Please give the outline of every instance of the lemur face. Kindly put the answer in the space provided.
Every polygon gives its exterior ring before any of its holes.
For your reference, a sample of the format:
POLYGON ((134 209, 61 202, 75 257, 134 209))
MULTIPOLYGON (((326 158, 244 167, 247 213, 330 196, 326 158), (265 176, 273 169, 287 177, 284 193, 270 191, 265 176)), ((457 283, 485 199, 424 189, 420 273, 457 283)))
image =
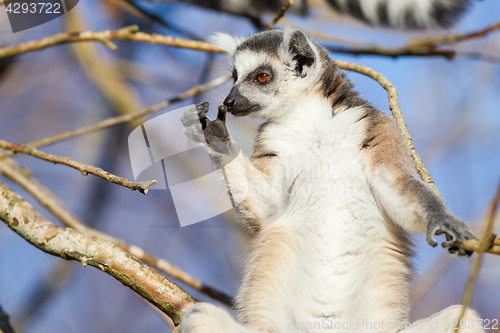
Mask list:
POLYGON ((283 92, 283 81, 285 78, 285 74, 278 59, 267 55, 248 50, 237 52, 234 58, 233 71, 234 85, 224 102, 227 107, 229 112, 236 116, 245 116, 251 113, 255 113, 272 109, 274 105, 280 105, 283 92))
POLYGON ((268 119, 273 119, 285 115, 287 111, 309 92, 318 80, 320 64, 318 47, 300 31, 292 30, 273 30, 259 33, 241 41, 224 34, 217 34, 211 41, 224 49, 232 56, 234 85, 224 102, 229 112, 236 116, 256 115, 268 119))

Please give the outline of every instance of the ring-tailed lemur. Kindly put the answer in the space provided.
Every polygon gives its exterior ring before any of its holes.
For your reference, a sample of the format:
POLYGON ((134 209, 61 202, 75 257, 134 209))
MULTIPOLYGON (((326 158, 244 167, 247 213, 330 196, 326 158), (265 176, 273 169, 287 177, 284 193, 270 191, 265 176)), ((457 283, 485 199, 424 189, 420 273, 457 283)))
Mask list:
MULTIPOLYGON (((327 0, 328 4, 337 12, 355 17, 369 24, 404 29, 418 29, 447 28, 453 25, 469 6, 472 0, 327 0)), ((258 17, 261 12, 276 12, 289 0, 182 0, 186 2, 234 14, 258 17)), ((304 14, 307 12, 307 0, 295 0, 291 10, 304 14)))
MULTIPOLYGON (((360 97, 326 51, 300 31, 287 29, 261 32, 242 40, 223 34, 217 34, 212 41, 232 56, 234 85, 214 121, 207 119, 208 103, 202 103, 187 110, 181 119, 189 137, 205 146, 223 174, 228 189, 241 218, 255 236, 237 301, 238 320, 233 319, 225 310, 207 303, 198 303, 188 310, 182 325, 183 333, 329 332, 334 328, 339 332, 452 332, 453 322, 459 315, 461 306, 450 307, 413 326, 404 325, 409 319, 409 282, 412 273, 410 258, 412 254, 408 231, 427 233, 427 243, 436 247, 435 235, 447 234, 443 246, 460 255, 471 255, 459 247, 463 240, 473 238, 467 224, 451 213, 441 198, 416 173, 409 155, 391 118, 360 97), (237 117, 251 114, 268 120, 259 130, 253 154, 250 159, 238 152, 225 125, 226 110, 237 117)), ((475 312, 468 309, 464 318, 469 326, 461 332, 483 332, 475 312)))

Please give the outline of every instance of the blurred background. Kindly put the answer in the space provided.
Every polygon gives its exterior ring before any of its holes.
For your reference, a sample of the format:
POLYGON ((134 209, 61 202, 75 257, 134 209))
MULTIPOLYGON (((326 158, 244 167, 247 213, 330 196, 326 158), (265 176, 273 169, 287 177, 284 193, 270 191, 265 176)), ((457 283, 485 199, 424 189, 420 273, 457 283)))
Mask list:
MULTIPOLYGON (((25 143, 117 115, 131 112, 175 96, 189 88, 228 73, 230 68, 226 56, 145 43, 117 41, 118 50, 113 52, 98 43, 64 45, 26 54, 5 63, 0 78, 0 138, 17 143, 25 143)), ((486 212, 500 179, 500 67, 498 62, 460 57, 450 60, 440 57, 408 57, 360 56, 332 53, 334 58, 361 63, 386 75, 399 90, 400 104, 416 147, 453 212, 470 223, 476 235, 480 235, 486 212)), ((18 163, 31 169, 33 175, 54 192, 78 216, 90 226, 124 240, 168 261, 209 285, 232 296, 236 294, 250 237, 237 223, 232 212, 186 227, 180 226, 169 190, 152 190, 145 196, 90 175, 85 177, 73 169, 27 156, 15 156, 18 163)), ((32 246, 4 225, 0 223, 0 303, 19 332, 169 332, 171 327, 159 312, 113 278, 96 269, 50 256, 32 246)), ((12 45, 66 31, 118 29, 136 23, 142 31, 202 40, 218 30, 244 37, 257 31, 253 20, 178 2, 160 2, 109 0, 82 0, 70 13, 38 27, 12 34, 4 7, 0 6, 0 46, 12 45)), ((322 0, 311 0, 306 17, 287 12, 278 25, 291 25, 311 32, 321 44, 334 46, 340 43, 356 46, 380 45, 386 47, 402 46, 415 38, 479 30, 500 20, 500 2, 495 0, 475 1, 459 23, 450 31, 404 32, 372 27, 335 13, 322 0)), ((416 250, 415 267, 416 274, 412 292, 412 319, 424 318, 449 305, 460 303, 473 260, 453 257, 441 248, 426 246, 424 235, 415 235, 416 250)), ((97 166, 128 179, 133 179, 126 139, 138 122, 60 142, 42 150, 97 166)), ((486 254, 472 306, 485 319, 500 319, 500 257, 486 254)), ((376 81, 355 73, 348 73, 364 96, 382 110, 389 112, 387 94, 376 81)), ((245 152, 250 152, 259 119, 229 117, 228 122, 233 135, 245 152)), ((500 56, 500 33, 492 33, 485 37, 453 45, 454 49, 500 56)), ((210 101, 213 115, 231 87, 229 83, 174 105, 154 115, 202 101, 210 101)), ((61 223, 28 193, 1 174, 0 180, 24 197, 47 218, 55 223, 61 223)), ((198 291, 178 283, 197 299, 221 304, 198 291)), ((267 24, 273 19, 273 13, 263 13, 260 19, 267 24)))

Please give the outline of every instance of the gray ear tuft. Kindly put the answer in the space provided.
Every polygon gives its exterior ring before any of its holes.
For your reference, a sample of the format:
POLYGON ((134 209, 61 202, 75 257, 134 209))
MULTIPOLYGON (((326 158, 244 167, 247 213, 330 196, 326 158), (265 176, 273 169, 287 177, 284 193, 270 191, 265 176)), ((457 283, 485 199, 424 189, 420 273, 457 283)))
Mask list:
POLYGON ((226 33, 220 32, 218 32, 208 38, 208 42, 209 42, 222 49, 229 55, 232 56, 238 46, 238 45, 242 43, 244 39, 240 38, 234 37, 226 33))
POLYGON ((305 34, 298 30, 294 30, 289 28, 285 28, 283 38, 283 43, 281 49, 282 53, 287 53, 289 59, 295 64, 295 70, 300 76, 305 77, 307 74, 307 70, 313 66, 316 61, 316 55, 313 49, 313 44, 305 34))

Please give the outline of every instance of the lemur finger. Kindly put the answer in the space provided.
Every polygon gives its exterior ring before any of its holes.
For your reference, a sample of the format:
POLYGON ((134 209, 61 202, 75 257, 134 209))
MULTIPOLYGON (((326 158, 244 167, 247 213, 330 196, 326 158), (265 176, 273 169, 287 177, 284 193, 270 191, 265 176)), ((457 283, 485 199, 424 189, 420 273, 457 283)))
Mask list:
POLYGON ((208 102, 204 102, 197 105, 191 107, 186 110, 183 114, 180 119, 184 126, 189 126, 199 122, 201 117, 202 118, 206 118, 206 114, 208 111, 208 102))
POLYGON ((426 239, 427 243, 433 247, 436 247, 438 243, 436 242, 435 237, 435 232, 429 231, 426 235, 426 239))
POLYGON ((209 120, 207 117, 200 117, 199 122, 201 123, 202 129, 203 130, 205 130, 207 128, 207 124, 209 120))
POLYGON ((197 110, 202 111, 203 109, 205 113, 208 112, 209 108, 209 103, 207 102, 202 102, 198 104, 196 104, 196 106, 197 110))
POLYGON ((227 121, 226 120, 227 107, 223 105, 221 105, 220 107, 219 105, 217 119, 221 120, 223 122, 227 121))

